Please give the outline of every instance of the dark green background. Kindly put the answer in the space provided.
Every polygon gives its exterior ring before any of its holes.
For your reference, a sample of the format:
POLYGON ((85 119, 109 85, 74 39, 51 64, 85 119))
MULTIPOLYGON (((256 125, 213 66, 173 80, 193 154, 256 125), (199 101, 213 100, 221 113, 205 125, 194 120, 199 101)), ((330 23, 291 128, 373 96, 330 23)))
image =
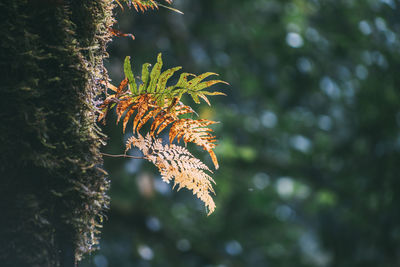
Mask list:
MULTIPOLYGON (((123 77, 123 60, 126 55, 132 56, 135 73, 139 75, 143 62, 155 63, 157 52, 162 52, 166 68, 181 65, 185 71, 198 74, 207 71, 216 72, 232 86, 218 85, 214 89, 227 93, 227 97, 211 97, 212 107, 192 105, 201 116, 222 122, 214 128, 220 144, 216 150, 221 167, 213 176, 216 181, 216 212, 207 218, 203 205, 187 190, 175 191, 161 181, 157 169, 148 163, 137 160, 105 158, 105 167, 111 178, 111 208, 104 226, 99 252, 86 258, 79 266, 209 266, 288 266, 390 267, 400 266, 400 65, 400 0, 203 0, 176 0, 173 6, 183 11, 183 16, 165 9, 141 14, 129 9, 120 14, 117 29, 135 34, 136 40, 117 38, 109 47, 110 58, 105 61, 113 82, 117 85, 123 77)), ((104 128, 110 139, 104 152, 119 154, 125 149, 121 125, 115 126, 115 118, 110 117, 104 128)), ((191 146, 193 152, 211 166, 208 154, 191 146)))

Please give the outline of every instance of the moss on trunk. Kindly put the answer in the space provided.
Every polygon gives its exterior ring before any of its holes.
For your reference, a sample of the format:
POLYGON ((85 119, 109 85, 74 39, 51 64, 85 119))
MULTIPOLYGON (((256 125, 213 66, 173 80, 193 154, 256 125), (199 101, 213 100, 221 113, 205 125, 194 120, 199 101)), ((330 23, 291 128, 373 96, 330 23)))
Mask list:
POLYGON ((0 23, 1 39, 0 68, 1 72, 0 97, 0 210, 0 261, 2 266, 73 266, 82 255, 93 250, 96 246, 99 231, 108 201, 106 193, 108 185, 99 150, 104 138, 95 124, 95 109, 94 102, 100 91, 100 80, 107 76, 102 61, 106 54, 105 47, 110 38, 108 28, 112 23, 112 0, 81 0, 77 1, 55 0, 16 0, 0 2, 0 23))

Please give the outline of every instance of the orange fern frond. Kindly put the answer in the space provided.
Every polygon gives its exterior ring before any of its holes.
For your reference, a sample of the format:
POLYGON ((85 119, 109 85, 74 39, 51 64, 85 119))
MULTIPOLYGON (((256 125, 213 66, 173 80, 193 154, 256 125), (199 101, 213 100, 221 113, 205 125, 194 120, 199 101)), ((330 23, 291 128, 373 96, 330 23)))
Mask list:
POLYGON ((136 11, 139 12, 138 8, 143 12, 147 11, 149 8, 153 9, 157 8, 158 10, 158 6, 156 2, 152 0, 146 0, 148 1, 142 0, 133 0, 132 3, 136 11))
POLYGON ((180 115, 194 113, 193 109, 189 106, 184 105, 180 103, 180 104, 172 108, 165 109, 156 116, 154 121, 151 126, 150 134, 153 136, 160 133, 162 131, 169 125, 174 122, 178 120, 180 115))
POLYGON ((218 122, 202 119, 198 120, 188 119, 180 119, 173 123, 169 133, 169 138, 170 144, 176 138, 178 142, 181 138, 186 143, 190 142, 202 147, 206 151, 209 153, 213 163, 216 169, 218 169, 219 165, 215 154, 213 150, 216 146, 216 137, 211 134, 212 129, 206 127, 213 124, 218 122))
MULTIPOLYGON (((150 9, 155 10, 153 9, 158 9, 158 6, 162 6, 166 8, 170 9, 179 13, 183 13, 178 10, 176 10, 167 6, 165 6, 161 4, 154 0, 115 0, 117 3, 121 8, 123 11, 123 7, 121 3, 122 2, 123 2, 127 4, 129 8, 133 5, 136 11, 139 12, 139 10, 142 12, 144 12, 150 9)), ((169 4, 172 4, 172 0, 163 0, 169 4)))
POLYGON ((210 194, 211 193, 215 193, 212 187, 212 183, 216 183, 214 181, 205 171, 211 172, 207 166, 198 159, 193 156, 186 148, 174 145, 162 145, 162 139, 153 139, 148 133, 145 139, 140 135, 137 137, 130 137, 127 142, 126 147, 126 151, 134 147, 139 148, 143 153, 145 158, 154 164, 159 170, 163 180, 167 183, 174 180, 174 184, 173 188, 178 185, 178 191, 182 188, 186 188, 193 191, 193 194, 203 201, 208 209, 208 216, 215 210, 215 204, 210 194))

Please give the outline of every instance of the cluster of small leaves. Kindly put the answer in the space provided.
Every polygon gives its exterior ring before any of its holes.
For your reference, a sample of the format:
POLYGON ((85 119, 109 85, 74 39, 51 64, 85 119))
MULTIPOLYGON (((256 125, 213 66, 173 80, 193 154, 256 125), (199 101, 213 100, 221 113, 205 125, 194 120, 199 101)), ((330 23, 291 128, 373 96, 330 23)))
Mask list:
MULTIPOLYGON (((176 67, 162 71, 162 58, 160 53, 157 58, 157 63, 149 70, 151 64, 145 63, 142 67, 142 75, 138 84, 135 78, 130 62, 130 58, 126 57, 124 63, 125 78, 118 87, 108 84, 106 86, 113 92, 105 99, 100 107, 102 111, 98 120, 104 119, 108 111, 115 107, 117 118, 117 124, 123 117, 123 131, 125 132, 128 123, 133 117, 133 125, 132 132, 140 136, 139 130, 151 120, 149 136, 154 139, 169 126, 169 142, 182 140, 186 143, 191 142, 201 147, 209 153, 216 169, 219 167, 216 155, 213 150, 216 146, 216 138, 212 134, 212 129, 207 127, 218 122, 204 119, 183 118, 184 115, 196 113, 191 107, 182 103, 181 99, 184 94, 188 94, 194 102, 199 104, 201 98, 210 106, 207 96, 214 95, 225 95, 220 92, 211 92, 204 89, 218 83, 227 83, 221 80, 204 80, 209 77, 217 74, 209 72, 197 76, 189 73, 181 73, 176 84, 167 85, 170 79, 181 67, 176 67)), ((191 183, 183 182, 182 177, 203 177, 193 168, 187 169, 175 168, 171 176, 169 170, 159 166, 166 166, 166 164, 158 164, 166 157, 159 153, 151 153, 152 157, 159 155, 159 159, 150 160, 150 154, 142 149, 143 155, 158 167, 166 182, 175 177, 175 183, 179 183, 181 187, 191 188, 199 198, 204 201, 207 197, 200 197, 199 189, 203 193, 205 187, 197 188, 191 183), (176 174, 180 171, 180 175, 176 174)), ((210 210, 214 210, 213 206, 208 199, 206 204, 210 210)), ((186 159, 175 157, 173 162, 186 159)), ((183 161, 176 166, 185 166, 183 161)), ((201 183, 193 182, 200 187, 201 183)), ((209 170, 200 167, 196 169, 209 170)), ((127 143, 126 149, 130 148, 127 143)))

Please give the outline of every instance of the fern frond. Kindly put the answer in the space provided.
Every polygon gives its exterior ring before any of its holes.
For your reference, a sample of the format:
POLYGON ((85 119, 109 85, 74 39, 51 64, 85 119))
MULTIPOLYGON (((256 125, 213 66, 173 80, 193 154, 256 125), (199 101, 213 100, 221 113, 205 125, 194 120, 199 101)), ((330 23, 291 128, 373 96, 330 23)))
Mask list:
MULTIPOLYGON (((141 83, 138 88, 131 68, 130 57, 126 57, 124 63, 125 83, 120 85, 120 86, 129 84, 130 91, 129 96, 134 97, 144 94, 150 94, 159 106, 163 106, 167 100, 168 101, 167 105, 171 105, 172 101, 178 102, 184 94, 188 94, 191 96, 195 103, 200 103, 199 97, 203 99, 207 104, 211 104, 206 96, 213 95, 226 95, 221 92, 212 92, 205 90, 213 85, 220 83, 228 84, 227 82, 220 80, 212 80, 204 81, 207 77, 218 75, 218 74, 210 72, 204 73, 198 76, 190 73, 183 73, 181 74, 177 83, 173 85, 167 86, 167 84, 172 76, 181 68, 180 66, 162 71, 163 62, 161 53, 160 52, 157 58, 157 62, 152 69, 150 73, 149 69, 152 64, 145 63, 142 67, 141 83)), ((115 86, 109 85, 108 86, 111 90, 116 91, 115 86)))
POLYGON ((142 76, 143 86, 139 93, 149 93, 153 94, 158 102, 163 99, 169 99, 170 101, 175 98, 181 99, 183 94, 188 94, 191 96, 195 103, 200 104, 199 97, 209 104, 210 104, 206 96, 209 95, 225 95, 224 93, 218 92, 211 92, 203 90, 218 83, 228 84, 227 82, 220 80, 213 80, 203 81, 208 77, 218 75, 217 73, 208 72, 197 76, 190 73, 182 73, 179 78, 178 82, 174 85, 166 87, 169 78, 177 71, 181 69, 181 67, 170 68, 163 72, 161 70, 163 64, 162 59, 162 54, 158 53, 157 62, 153 68, 149 76, 147 67, 148 68, 149 64, 145 64, 143 67, 143 72, 142 76))
POLYGON ((207 166, 198 159, 193 156, 186 148, 174 145, 162 145, 162 139, 153 139, 148 133, 145 139, 140 135, 137 137, 130 137, 127 142, 126 147, 126 151, 134 147, 139 148, 143 153, 145 158, 154 164, 159 170, 163 180, 167 183, 174 180, 174 184, 173 188, 178 185, 178 191, 182 188, 186 188, 193 191, 193 194, 203 201, 208 209, 208 215, 212 213, 215 209, 215 204, 210 194, 214 192, 212 185, 214 181, 205 171, 211 172, 207 166))
POLYGON ((166 89, 169 90, 181 96, 186 93, 190 95, 195 103, 198 104, 200 103, 199 97, 203 99, 206 103, 210 105, 210 103, 206 96, 207 95, 225 95, 224 93, 218 92, 211 92, 203 90, 204 89, 210 87, 215 84, 220 83, 228 84, 227 82, 220 80, 214 80, 204 81, 207 77, 212 76, 218 76, 218 74, 209 72, 197 76, 193 74, 187 73, 182 73, 176 85, 171 86, 166 89), (192 79, 188 79, 189 77, 193 77, 192 79))
MULTIPOLYGON (((150 9, 155 10, 153 9, 158 9, 158 6, 162 6, 168 8, 170 7, 166 6, 165 6, 161 4, 160 5, 157 1, 151 0, 115 0, 119 6, 123 9, 121 2, 126 3, 129 8, 133 5, 136 11, 139 12, 139 10, 142 12, 144 12, 150 9)), ((169 4, 172 4, 172 0, 163 0, 169 4)), ((175 11, 174 9, 170 8, 171 9, 175 11)))
POLYGON ((215 154, 213 150, 216 146, 216 137, 211 134, 212 129, 205 127, 218 122, 203 119, 199 120, 187 119, 180 119, 173 123, 169 133, 169 138, 170 144, 176 138, 178 142, 181 138, 186 143, 191 142, 201 147, 210 154, 210 156, 216 169, 218 169, 219 165, 215 154))
POLYGON ((193 109, 189 106, 184 105, 180 103, 180 104, 168 110, 168 109, 161 112, 156 116, 154 121, 151 126, 150 134, 153 136, 160 133, 162 131, 169 125, 174 122, 178 120, 181 115, 194 113, 193 109))
POLYGON ((144 155, 148 155, 150 154, 149 151, 151 149, 153 141, 148 135, 144 139, 140 134, 138 138, 137 138, 133 136, 129 138, 128 139, 126 144, 125 153, 134 147, 136 147, 140 149, 144 155))
POLYGON ((171 123, 179 119, 178 116, 183 114, 195 112, 188 106, 182 105, 178 105, 183 94, 187 93, 191 96, 195 103, 200 103, 199 98, 203 99, 208 105, 211 105, 206 95, 226 95, 220 92, 211 92, 203 90, 217 83, 227 83, 221 80, 215 80, 203 81, 209 77, 217 74, 210 72, 204 73, 198 76, 188 73, 181 73, 178 81, 175 85, 167 86, 169 79, 182 67, 176 67, 162 71, 163 62, 161 52, 157 57, 157 62, 149 72, 150 63, 144 64, 142 68, 141 84, 138 88, 136 82, 130 63, 130 57, 126 57, 124 63, 124 68, 125 78, 118 87, 110 85, 109 88, 115 92, 106 99, 105 103, 111 103, 110 98, 119 99, 117 106, 118 122, 123 114, 125 114, 123 131, 125 131, 126 125, 131 116, 135 113, 133 132, 137 131, 151 118, 155 119, 152 125, 152 136, 158 127, 157 135, 171 123), (129 90, 124 89, 128 86, 129 90))
POLYGON ((145 123, 146 123, 149 117, 145 118, 145 122, 143 118, 150 109, 155 109, 159 108, 154 102, 151 96, 147 94, 145 94, 135 98, 126 98, 121 100, 117 105, 116 112, 118 117, 117 124, 124 115, 123 126, 123 132, 125 132, 126 126, 128 122, 132 115, 136 112, 133 121, 133 132, 138 131, 137 126, 140 125, 139 129, 145 123))
POLYGON ((209 126, 218 122, 208 120, 187 118, 187 115, 197 114, 191 107, 182 103, 181 99, 184 94, 189 94, 195 103, 200 103, 201 98, 210 106, 207 96, 214 95, 225 95, 220 92, 212 92, 205 90, 210 86, 220 83, 228 84, 221 80, 205 80, 218 74, 209 72, 198 75, 187 73, 181 73, 177 82, 171 85, 170 79, 182 67, 174 67, 164 71, 161 52, 157 58, 157 62, 153 67, 148 63, 143 65, 140 81, 136 81, 129 57, 125 57, 124 66, 125 78, 118 87, 103 82, 111 92, 100 106, 101 112, 99 119, 104 119, 108 110, 116 106, 117 123, 123 118, 123 132, 125 132, 127 124, 132 118, 133 122, 133 131, 138 137, 130 137, 126 145, 126 151, 137 146, 143 153, 145 158, 155 164, 158 168, 164 181, 168 183, 173 180, 174 186, 178 186, 178 190, 185 187, 193 191, 196 196, 203 201, 211 214, 215 210, 215 205, 209 193, 214 192, 212 188, 213 179, 205 172, 211 172, 206 165, 192 155, 186 148, 172 144, 173 140, 182 140, 186 143, 191 142, 201 147, 208 152, 216 169, 219 167, 217 158, 213 150, 216 146, 216 139, 209 126), (161 139, 156 137, 169 126, 169 145, 163 145, 161 139), (149 121, 150 129, 145 139, 140 134, 140 129, 149 121))

